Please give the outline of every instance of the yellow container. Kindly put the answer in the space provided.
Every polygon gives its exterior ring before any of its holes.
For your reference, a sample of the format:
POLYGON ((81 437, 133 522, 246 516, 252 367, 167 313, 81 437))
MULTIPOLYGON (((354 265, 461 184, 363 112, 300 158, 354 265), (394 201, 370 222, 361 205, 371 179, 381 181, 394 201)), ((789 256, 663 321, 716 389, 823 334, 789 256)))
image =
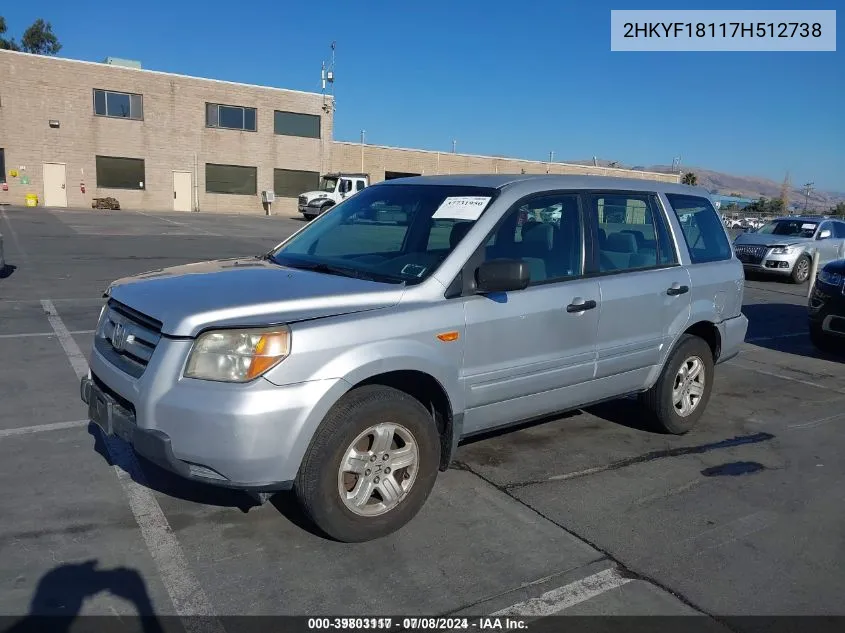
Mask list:
POLYGON ((25 203, 27 207, 38 207, 38 198, 37 194, 27 194, 25 197, 25 203))

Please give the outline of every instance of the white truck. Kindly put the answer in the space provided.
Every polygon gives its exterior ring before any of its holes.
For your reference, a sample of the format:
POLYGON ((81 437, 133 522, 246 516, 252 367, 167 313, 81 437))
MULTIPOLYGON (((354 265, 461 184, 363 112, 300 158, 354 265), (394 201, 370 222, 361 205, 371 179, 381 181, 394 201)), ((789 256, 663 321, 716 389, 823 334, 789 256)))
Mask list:
POLYGON ((333 173, 324 175, 321 179, 319 189, 301 194, 298 198, 298 209, 308 221, 323 213, 333 206, 369 186, 369 175, 362 173, 333 173))

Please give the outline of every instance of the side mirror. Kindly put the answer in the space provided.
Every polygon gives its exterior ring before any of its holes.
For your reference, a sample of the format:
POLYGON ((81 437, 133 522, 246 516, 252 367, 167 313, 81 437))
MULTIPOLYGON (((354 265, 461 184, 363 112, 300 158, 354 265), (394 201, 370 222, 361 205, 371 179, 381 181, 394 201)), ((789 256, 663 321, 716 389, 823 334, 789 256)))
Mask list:
POLYGON ((501 259, 484 262, 476 271, 476 281, 480 292, 503 292, 521 290, 527 287, 530 281, 530 271, 527 263, 520 259, 501 259))
POLYGON ((817 239, 821 240, 823 239, 827 239, 831 237, 831 231, 828 229, 823 229, 819 234, 817 238, 817 239))

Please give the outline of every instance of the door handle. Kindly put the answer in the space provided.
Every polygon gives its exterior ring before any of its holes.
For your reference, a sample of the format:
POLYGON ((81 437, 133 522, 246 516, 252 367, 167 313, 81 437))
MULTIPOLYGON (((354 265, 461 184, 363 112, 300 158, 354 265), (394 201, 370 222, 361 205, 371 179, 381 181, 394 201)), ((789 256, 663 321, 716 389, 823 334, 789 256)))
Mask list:
POLYGON ((569 313, 574 313, 592 309, 596 308, 597 304, 596 300, 584 300, 577 297, 573 302, 566 306, 566 311, 569 313))
POLYGON ((675 283, 666 291, 668 295, 673 296, 684 294, 689 291, 689 287, 685 285, 682 285, 675 283))

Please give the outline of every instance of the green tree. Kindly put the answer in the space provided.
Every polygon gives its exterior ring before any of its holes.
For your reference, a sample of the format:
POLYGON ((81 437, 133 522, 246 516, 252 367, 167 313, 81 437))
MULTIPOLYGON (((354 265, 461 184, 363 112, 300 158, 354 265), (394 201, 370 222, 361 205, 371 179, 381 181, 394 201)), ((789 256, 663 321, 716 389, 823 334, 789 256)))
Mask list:
POLYGON ((0 16, 0 49, 19 51, 42 55, 56 55, 62 47, 57 37, 53 32, 51 23, 39 18, 25 30, 19 44, 14 38, 8 39, 4 37, 7 31, 6 19, 0 16))
POLYGON ((688 172, 684 174, 681 183, 687 185, 691 185, 693 186, 697 184, 697 175, 692 172, 688 172))
POLYGON ((834 215, 841 216, 845 219, 845 202, 840 202, 835 206, 830 208, 829 214, 834 215))

